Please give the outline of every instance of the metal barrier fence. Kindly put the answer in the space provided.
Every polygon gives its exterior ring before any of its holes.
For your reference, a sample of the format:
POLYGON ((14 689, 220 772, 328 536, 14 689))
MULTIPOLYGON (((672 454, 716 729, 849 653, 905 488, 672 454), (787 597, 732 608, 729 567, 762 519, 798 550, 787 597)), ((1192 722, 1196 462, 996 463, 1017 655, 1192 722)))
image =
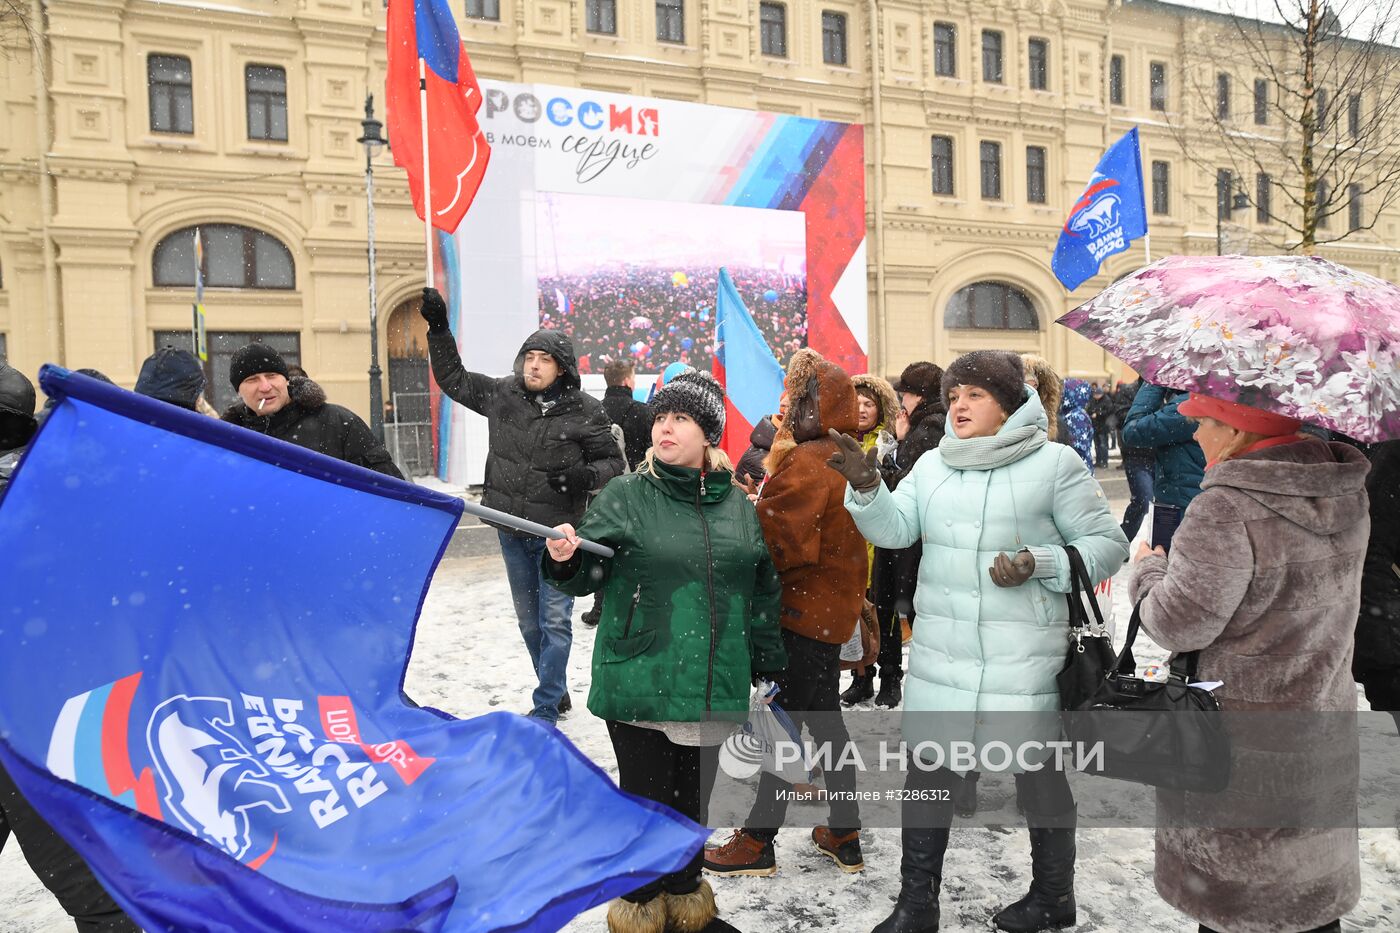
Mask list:
POLYGON ((384 425, 386 443, 395 463, 406 477, 436 475, 437 466, 434 451, 431 416, 431 399, 429 393, 396 393, 392 395, 394 419, 384 425))

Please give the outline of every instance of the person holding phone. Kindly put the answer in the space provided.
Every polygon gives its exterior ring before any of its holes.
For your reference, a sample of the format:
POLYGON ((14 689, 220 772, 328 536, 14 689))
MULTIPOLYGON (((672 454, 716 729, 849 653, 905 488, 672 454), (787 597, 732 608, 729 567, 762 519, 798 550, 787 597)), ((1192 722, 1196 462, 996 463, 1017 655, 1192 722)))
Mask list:
POLYGON ((1151 545, 1169 551, 1172 537, 1188 505, 1199 494, 1205 468, 1205 456, 1195 438, 1196 424, 1178 411, 1180 404, 1188 399, 1188 394, 1143 381, 1125 420, 1122 434, 1125 446, 1152 450, 1154 458, 1153 502, 1151 545))

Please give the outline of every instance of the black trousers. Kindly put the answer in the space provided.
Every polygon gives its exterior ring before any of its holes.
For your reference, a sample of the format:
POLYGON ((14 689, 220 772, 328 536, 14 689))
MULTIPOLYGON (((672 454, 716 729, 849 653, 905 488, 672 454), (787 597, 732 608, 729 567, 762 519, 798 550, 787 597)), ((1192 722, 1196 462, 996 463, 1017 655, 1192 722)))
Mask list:
POLYGON ((140 933, 139 927, 129 919, 97 880, 85 862, 39 815, 25 799, 4 769, 0 767, 0 849, 12 831, 30 867, 72 918, 80 933, 140 933))
MULTIPOLYGON (((662 731, 609 720, 606 724, 619 767, 619 786, 625 791, 666 805, 698 823, 707 823, 708 803, 716 779, 719 747, 700 747, 680 745, 671 742, 662 731)), ((624 899, 640 903, 652 900, 663 891, 672 894, 686 894, 698 889, 704 854, 702 848, 685 867, 631 892, 624 899)))
MULTIPOLYGON (((788 657, 788 668, 775 679, 779 689, 776 700, 800 731, 805 725, 818 749, 829 748, 831 765, 841 761, 850 737, 839 709, 840 645, 820 642, 785 629, 782 633, 788 657)), ((765 771, 760 778, 757 798, 744 827, 759 838, 773 839, 785 820, 788 801, 779 795, 791 787, 788 783, 765 771)), ((827 771, 825 775, 826 790, 837 794, 830 804, 829 828, 840 835, 860 828, 859 807, 854 798, 856 775, 854 766, 848 762, 846 767, 827 771)))
POLYGON ((877 606, 877 620, 880 633, 880 648, 877 661, 881 678, 903 679, 902 665, 903 649, 901 635, 901 625, 893 604, 886 606, 877 606))

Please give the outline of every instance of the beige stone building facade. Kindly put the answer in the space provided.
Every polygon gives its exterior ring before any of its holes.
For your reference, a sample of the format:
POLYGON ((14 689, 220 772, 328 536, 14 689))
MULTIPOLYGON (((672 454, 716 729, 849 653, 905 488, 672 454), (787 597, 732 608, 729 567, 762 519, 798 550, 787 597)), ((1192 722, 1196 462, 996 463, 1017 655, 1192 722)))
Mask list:
MULTIPOLYGON (((990 346, 1039 351, 1064 371, 1088 375, 1117 371, 1112 359, 1052 320, 1145 258, 1140 242, 1071 296, 1053 277, 1049 262, 1061 225, 1107 142, 1140 124, 1154 255, 1215 251, 1215 178, 1186 161, 1172 126, 1192 120, 1181 73, 1184 45, 1219 26, 1192 12, 1147 0, 1125 4, 1095 0, 451 0, 479 75, 790 113, 865 124, 872 368, 889 373, 920 357, 946 362, 962 350, 990 346)), ((156 343, 191 327, 193 227, 203 229, 210 272, 205 296, 216 396, 228 397, 225 353, 254 334, 266 338, 295 358, 340 401, 367 413, 369 349, 364 151, 357 143, 366 91, 382 104, 385 9, 380 0, 35 0, 30 31, 5 30, 0 70, 0 350, 31 375, 43 361, 99 369, 128 387, 156 343)), ((409 206, 404 177, 384 154, 376 162, 380 354, 398 360, 418 355, 411 302, 422 280, 422 231, 409 206)), ((1400 280, 1399 214, 1325 253, 1368 272, 1400 280)), ((1252 211, 1227 223, 1227 249, 1264 251, 1252 211)))

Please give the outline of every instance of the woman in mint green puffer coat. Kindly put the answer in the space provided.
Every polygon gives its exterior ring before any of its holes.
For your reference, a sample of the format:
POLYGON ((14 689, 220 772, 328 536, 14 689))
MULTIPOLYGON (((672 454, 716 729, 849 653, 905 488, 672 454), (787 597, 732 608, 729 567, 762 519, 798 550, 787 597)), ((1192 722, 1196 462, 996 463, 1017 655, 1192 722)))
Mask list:
MULTIPOLYGON (((910 748, 931 740, 950 751, 954 742, 1007 742, 1014 751, 1026 743, 1060 739, 1056 674, 1064 667, 1068 643, 1069 564, 1065 546, 1075 546, 1095 583, 1113 575, 1126 561, 1128 546, 1100 488, 1072 448, 1046 440, 1047 418, 1037 395, 1025 385, 1020 357, 1001 351, 980 351, 960 357, 946 372, 942 390, 948 403, 948 432, 935 455, 924 456, 893 494, 881 485, 868 486, 852 454, 832 464, 852 481, 846 504, 862 534, 880 548, 902 548, 922 539, 923 550, 914 602, 915 626, 905 692, 904 736, 910 748)), ((1074 805, 1064 773, 1052 763, 1015 775, 1031 828, 1033 880, 1029 894, 993 918, 1002 930, 1030 932, 1073 924, 1074 805)), ((906 803, 902 892, 894 915, 877 929, 878 933, 920 933, 937 928, 937 887, 951 814, 951 801, 936 799, 906 803)), ((947 766, 925 771, 911 761, 909 787, 951 791, 959 778, 947 766)), ((978 760, 977 768, 997 767, 990 757, 978 760)))

